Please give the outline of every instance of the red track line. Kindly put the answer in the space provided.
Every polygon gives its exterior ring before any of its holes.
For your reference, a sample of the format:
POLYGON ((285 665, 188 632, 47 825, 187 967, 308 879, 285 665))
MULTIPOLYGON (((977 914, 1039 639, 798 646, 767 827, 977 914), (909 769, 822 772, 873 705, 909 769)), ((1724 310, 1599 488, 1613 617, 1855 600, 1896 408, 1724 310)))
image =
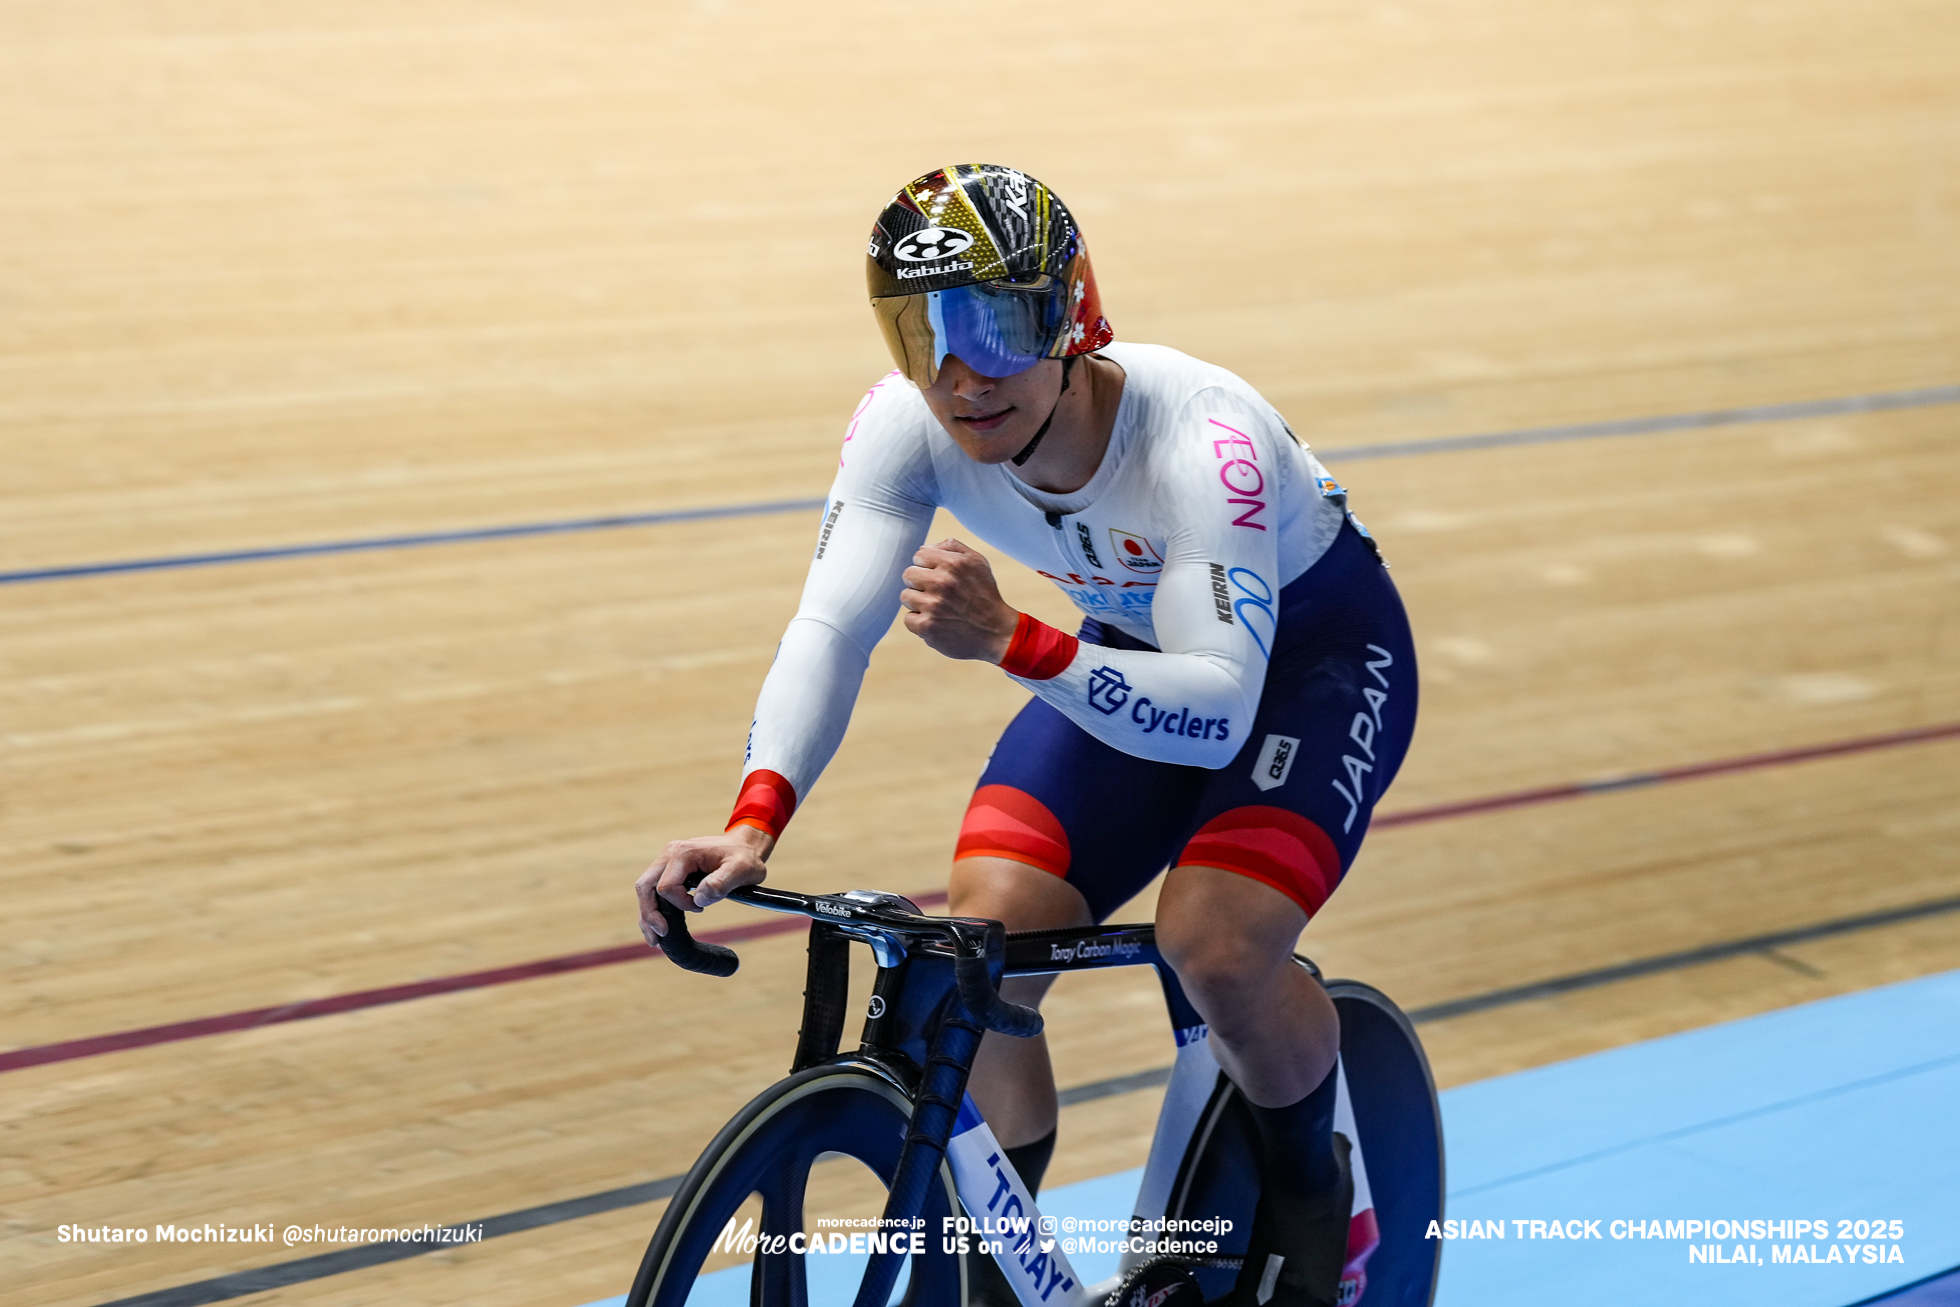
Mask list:
MULTIPOLYGON (((269 1007, 55 1043, 31 1046, 0 1053, 0 1073, 118 1051, 317 1017, 636 960, 652 954, 645 945, 636 943, 269 1007)), ((1372 826, 1379 829, 1516 808, 1635 787, 1738 772, 1960 736, 1960 722, 1812 746, 1768 752, 1597 781, 1571 783, 1386 814, 1375 819, 1372 826)), ((697 934, 703 942, 728 944, 802 929, 802 917, 787 916, 697 934)), ((944 903, 946 892, 936 891, 910 896, 921 907, 944 903)))
MULTIPOLYGON (((653 951, 641 942, 548 958, 504 967, 450 975, 417 982, 341 994, 283 1005, 246 1010, 183 1022, 134 1029, 100 1036, 22 1048, 0 1053, 0 1072, 205 1036, 306 1019, 630 961, 652 956, 653 951)), ((803 927, 803 917, 782 916, 694 935, 701 942, 727 944, 789 932, 803 927)), ((936 906, 947 899, 944 890, 909 896, 919 906, 936 906)))
POLYGON ((1496 811, 1669 782, 1744 771, 1960 736, 1960 722, 1812 746, 1768 752, 1595 781, 1577 782, 1386 814, 1372 820, 1373 830, 1496 811))

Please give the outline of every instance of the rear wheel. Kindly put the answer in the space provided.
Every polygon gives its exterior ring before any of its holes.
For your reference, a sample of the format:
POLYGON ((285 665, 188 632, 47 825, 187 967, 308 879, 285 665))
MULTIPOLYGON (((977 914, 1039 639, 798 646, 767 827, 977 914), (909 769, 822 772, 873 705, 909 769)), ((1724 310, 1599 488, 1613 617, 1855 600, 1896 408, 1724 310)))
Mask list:
MULTIPOLYGON (((1379 1244, 1365 1266, 1366 1281, 1354 1307, 1430 1307, 1440 1267, 1441 1241, 1427 1238, 1428 1223, 1443 1216, 1444 1166, 1440 1111, 1434 1084, 1420 1041, 1407 1017, 1380 991, 1357 981, 1337 980, 1323 982, 1340 1016, 1342 1060, 1379 1228, 1379 1244)), ((1229 1219, 1233 1232, 1220 1240, 1219 1256, 1235 1260, 1244 1257, 1259 1190, 1257 1130, 1238 1090, 1221 1072, 1216 1075, 1208 1101, 1197 1117, 1166 1208, 1168 1217, 1229 1219)), ((1236 1268, 1199 1265, 1192 1270, 1208 1299, 1222 1297, 1234 1284, 1236 1268)))
MULTIPOLYGON (((873 1072, 853 1066, 820 1066, 795 1074, 765 1090, 723 1128, 685 1177, 655 1232, 626 1303, 628 1307, 683 1307, 706 1259, 729 1230, 753 1250, 750 1303, 758 1307, 808 1307, 809 1293, 802 1254, 770 1251, 766 1240, 804 1232, 804 1194, 813 1164, 829 1153, 857 1159, 888 1187, 896 1169, 910 1115, 910 1102, 899 1088, 873 1072), (730 1222, 753 1194, 761 1197, 761 1218, 751 1245, 730 1222)), ((910 1257, 910 1274, 922 1292, 915 1301, 959 1304, 965 1295, 961 1259, 941 1252, 942 1219, 958 1210, 950 1172, 943 1165, 921 1213, 926 1252, 910 1257)))
POLYGON ((1335 980, 1325 984, 1340 1016, 1342 1059, 1374 1201, 1381 1242, 1366 1266, 1367 1284, 1358 1307, 1430 1307, 1439 1274, 1442 1241, 1427 1238, 1429 1223, 1443 1216, 1444 1158, 1440 1108, 1431 1072, 1412 1023, 1385 994, 1359 981, 1335 980))

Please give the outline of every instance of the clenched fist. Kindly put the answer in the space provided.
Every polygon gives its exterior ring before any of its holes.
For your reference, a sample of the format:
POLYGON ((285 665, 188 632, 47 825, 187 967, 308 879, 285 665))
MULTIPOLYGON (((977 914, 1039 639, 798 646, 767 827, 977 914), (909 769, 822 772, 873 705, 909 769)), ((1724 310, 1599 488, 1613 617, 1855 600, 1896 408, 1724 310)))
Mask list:
POLYGON ((1002 600, 987 557, 952 538, 922 547, 902 575, 906 588, 901 592, 905 627, 936 651, 951 658, 981 660, 998 664, 1004 658, 1021 615, 1002 600))

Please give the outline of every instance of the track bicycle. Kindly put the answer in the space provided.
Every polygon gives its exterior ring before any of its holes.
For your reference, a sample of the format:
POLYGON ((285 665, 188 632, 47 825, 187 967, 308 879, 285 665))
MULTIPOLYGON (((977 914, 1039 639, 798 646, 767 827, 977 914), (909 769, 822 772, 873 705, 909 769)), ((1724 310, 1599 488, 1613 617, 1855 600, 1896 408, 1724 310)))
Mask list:
MULTIPOLYGON (((862 1162, 887 1190, 854 1307, 888 1307, 909 1260, 908 1305, 958 1307, 967 1301, 966 1261, 949 1235, 959 1218, 994 1237, 987 1246, 1023 1307, 1196 1303, 1229 1293, 1245 1254, 1259 1189, 1255 1127, 1242 1099, 1211 1053, 1205 1025, 1157 950, 1153 925, 1109 925, 1007 934, 999 921, 923 915, 907 898, 877 890, 810 896, 757 885, 731 893, 735 902, 810 918, 804 1010, 791 1072, 740 1110, 715 1137, 681 1182, 649 1245, 625 1307, 683 1307, 703 1264, 750 1198, 760 1195, 761 1218, 754 1235, 750 1302, 756 1307, 808 1307, 803 1198, 815 1162, 839 1154, 862 1162), (983 1031, 1026 1037, 1041 1031, 1041 1014, 1000 998, 1001 978, 1134 965, 1153 965, 1161 982, 1177 1050, 1116 1278, 1085 1285, 964 1089, 983 1031), (858 1048, 841 1053, 854 941, 868 945, 878 968, 858 1048), (1144 1232, 1215 1231, 1204 1238, 1144 1232)), ((1439 1273, 1441 1241, 1425 1237, 1431 1221, 1442 1218, 1444 1160, 1439 1107, 1428 1064, 1410 1021, 1384 994, 1358 981, 1324 980, 1311 960, 1295 956, 1333 998, 1341 1023, 1336 1128, 1350 1139, 1355 1197, 1341 1307, 1429 1307, 1439 1273)), ((680 909, 661 904, 668 928, 661 950, 684 969, 726 977, 739 965, 733 950, 693 940, 680 909)))

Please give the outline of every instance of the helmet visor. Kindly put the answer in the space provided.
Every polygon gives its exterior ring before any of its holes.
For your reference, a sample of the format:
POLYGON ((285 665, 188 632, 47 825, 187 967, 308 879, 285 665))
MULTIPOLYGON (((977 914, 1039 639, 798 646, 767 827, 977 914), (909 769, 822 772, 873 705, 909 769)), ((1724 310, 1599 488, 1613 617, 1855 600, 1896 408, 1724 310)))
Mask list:
POLYGON ((1065 336, 1069 320, 1067 282, 1054 277, 1034 276, 1005 281, 985 282, 922 294, 873 298, 872 305, 899 371, 919 388, 931 387, 946 356, 955 355, 978 374, 996 378, 1017 374, 1054 355, 1065 336))

